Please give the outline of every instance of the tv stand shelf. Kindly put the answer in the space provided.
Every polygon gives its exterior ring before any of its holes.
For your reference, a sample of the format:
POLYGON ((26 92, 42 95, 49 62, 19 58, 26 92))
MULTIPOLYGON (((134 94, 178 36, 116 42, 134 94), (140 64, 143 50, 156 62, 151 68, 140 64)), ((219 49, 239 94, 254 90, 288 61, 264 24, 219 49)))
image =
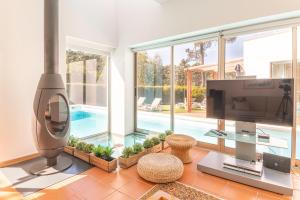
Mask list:
POLYGON ((229 132, 227 131, 225 132, 227 135, 220 136, 213 132, 214 131, 210 131, 206 133, 205 136, 214 137, 224 139, 231 140, 239 142, 247 143, 252 144, 262 145, 280 148, 284 148, 286 149, 288 148, 288 144, 286 140, 277 138, 270 136, 270 138, 269 139, 265 139, 259 138, 258 137, 256 133, 239 133, 229 132))
MULTIPOLYGON (((236 156, 230 156, 223 153, 210 151, 204 158, 200 160, 197 166, 198 170, 210 174, 241 183, 266 190, 287 195, 292 195, 293 190, 291 173, 285 173, 266 168, 262 164, 261 162, 256 162, 256 145, 263 145, 281 148, 288 148, 287 140, 276 138, 270 136, 269 139, 264 139, 258 138, 257 134, 254 131, 256 126, 252 126, 250 130, 254 133, 225 132, 222 136, 219 132, 209 131, 204 135, 207 136, 231 140, 236 141, 236 156)), ((246 125, 239 122, 235 125, 237 130, 240 130, 246 125)))
POLYGON ((263 167, 262 176, 258 176, 249 174, 234 170, 224 168, 224 161, 228 159, 234 159, 234 157, 218 152, 211 151, 202 159, 198 162, 197 167, 199 171, 217 176, 237 182, 259 188, 281 194, 288 195, 292 195, 293 193, 292 175, 288 173, 285 173, 263 167))

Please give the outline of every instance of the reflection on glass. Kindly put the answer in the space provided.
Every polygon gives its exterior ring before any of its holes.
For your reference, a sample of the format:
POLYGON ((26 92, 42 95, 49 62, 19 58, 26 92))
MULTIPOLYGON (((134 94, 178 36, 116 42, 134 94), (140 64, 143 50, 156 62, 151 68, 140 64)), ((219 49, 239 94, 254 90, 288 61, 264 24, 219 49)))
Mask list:
POLYGON ((71 135, 80 138, 89 138, 104 133, 108 132, 108 56, 73 50, 67 50, 67 60, 66 87, 71 107, 71 135))
POLYGON ((170 105, 171 89, 170 85, 171 81, 171 74, 170 47, 138 52, 137 57, 136 75, 137 81, 137 129, 144 130, 156 132, 163 132, 166 130, 170 129, 170 105))
POLYGON ((64 97, 58 94, 51 97, 47 105, 47 107, 45 113, 45 118, 46 126, 50 133, 55 136, 58 137, 62 137, 66 134, 65 130, 67 125, 69 114, 68 106, 66 101, 64 97))
POLYGON ((297 59, 298 61, 296 71, 296 80, 295 78, 296 84, 296 159, 300 160, 300 61, 299 63, 300 55, 300 27, 298 27, 297 30, 297 59))
MULTIPOLYGON (((292 60, 292 32, 290 28, 282 29, 237 36, 238 37, 227 38, 225 42, 225 79, 237 79, 270 78, 292 78, 292 70, 291 66, 292 60)), ((262 131, 273 137, 284 139, 290 144, 291 139, 291 130, 290 128, 267 125, 257 124, 257 132, 262 131)), ((281 155, 290 156, 291 146, 287 149, 278 149, 270 147, 257 146, 258 151, 263 151, 281 155)), ((225 130, 235 130, 235 122, 231 121, 225 121, 225 130)), ((235 144, 233 141, 225 140, 225 146, 234 148, 235 144)))
POLYGON ((292 34, 291 29, 279 29, 281 30, 276 30, 243 35, 231 38, 227 38, 225 42, 225 79, 248 78, 291 78, 292 76, 291 68, 292 58, 292 34))
POLYGON ((227 81, 229 80, 210 81, 207 87, 208 92, 207 101, 208 108, 206 116, 214 118, 257 123, 262 123, 285 126, 293 126, 293 115, 294 83, 293 79, 258 79, 256 80, 235 80, 227 81))
POLYGON ((200 41, 174 46, 174 57, 175 83, 174 88, 175 92, 174 119, 174 128, 175 132, 187 134, 195 138, 200 141, 210 143, 217 144, 217 139, 203 135, 211 129, 217 129, 217 120, 213 119, 206 119, 206 81, 217 79, 218 69, 218 44, 217 40, 204 40, 200 41))

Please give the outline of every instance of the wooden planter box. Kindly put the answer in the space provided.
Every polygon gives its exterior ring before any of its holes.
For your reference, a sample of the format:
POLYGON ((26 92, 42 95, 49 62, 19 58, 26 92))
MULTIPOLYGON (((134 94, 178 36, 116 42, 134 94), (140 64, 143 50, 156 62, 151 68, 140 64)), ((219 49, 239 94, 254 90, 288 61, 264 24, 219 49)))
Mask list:
POLYGON ((147 153, 144 151, 142 152, 138 153, 140 154, 136 154, 132 156, 131 156, 128 158, 119 157, 119 165, 121 168, 125 168, 125 169, 130 167, 136 164, 137 164, 138 160, 147 153))
POLYGON ((147 154, 150 153, 157 153, 161 151, 162 149, 162 143, 159 144, 154 146, 150 148, 146 149, 145 150, 147 154))
POLYGON ((90 162, 91 164, 96 166, 101 169, 106 170, 104 171, 110 172, 114 171, 117 167, 117 159, 114 159, 111 161, 110 162, 103 159, 97 157, 93 154, 90 154, 90 162))
POLYGON ((145 155, 146 155, 146 151, 144 149, 143 151, 136 155, 138 155, 138 160, 145 155))
POLYGON ((75 155, 74 154, 75 147, 67 146, 64 147, 64 152, 65 152, 71 155, 75 155))
POLYGON ((152 153, 157 153, 161 151, 162 149, 162 143, 159 144, 152 147, 152 153))
POLYGON ((90 153, 86 153, 77 149, 75 149, 74 152, 74 156, 88 163, 90 162, 90 153))
POLYGON ((169 147, 169 145, 166 141, 162 141, 162 149, 165 149, 169 147))

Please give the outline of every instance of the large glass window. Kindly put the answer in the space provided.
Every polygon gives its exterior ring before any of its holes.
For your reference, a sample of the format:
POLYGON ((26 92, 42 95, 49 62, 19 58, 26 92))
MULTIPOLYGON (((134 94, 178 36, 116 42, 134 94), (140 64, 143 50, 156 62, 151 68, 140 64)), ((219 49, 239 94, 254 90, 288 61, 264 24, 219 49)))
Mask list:
POLYGON ((297 61, 296 76, 296 80, 295 78, 296 84, 296 158, 300 160, 300 61, 299 63, 300 57, 300 27, 298 27, 297 30, 297 61))
POLYGON ((71 134, 79 138, 89 138, 92 136, 98 135, 102 133, 108 132, 108 56, 104 55, 91 54, 86 52, 67 50, 67 62, 66 85, 67 92, 71 108, 71 134))
MULTIPOLYGON (((144 130, 152 132, 162 132, 173 127, 175 132, 191 135, 199 141, 208 143, 217 144, 218 139, 203 136, 208 130, 218 128, 217 124, 218 120, 206 118, 206 81, 215 79, 224 73, 224 78, 228 80, 235 79, 273 79, 298 77, 295 81, 297 86, 296 95, 297 106, 296 119, 297 125, 296 129, 298 138, 296 148, 297 154, 297 158, 300 159, 300 125, 300 112, 298 112, 300 103, 300 84, 299 80, 300 74, 300 65, 297 66, 297 74, 293 74, 292 60, 293 50, 292 27, 266 31, 256 32, 245 34, 229 36, 229 35, 222 36, 225 40, 225 68, 218 66, 218 53, 219 51, 218 40, 203 40, 162 48, 138 52, 137 57, 136 75, 137 83, 136 97, 137 117, 136 125, 138 130, 144 130), (174 106, 171 105, 173 96, 174 106), (171 117, 174 111, 174 118, 171 117)), ((291 156, 292 148, 291 143, 292 137, 292 128, 288 127, 263 124, 256 124, 257 129, 256 133, 264 133, 269 135, 277 141, 286 144, 287 148, 282 148, 270 146, 257 145, 257 152, 268 152, 279 155, 291 156)), ((235 121, 225 120, 225 130, 235 132, 235 121)), ((260 106, 269 100, 263 96, 260 102, 251 102, 251 99, 247 99, 248 103, 251 107, 260 106)), ((235 148, 235 141, 225 140, 225 147, 231 148, 235 148)), ((300 34, 298 29, 298 54, 297 58, 299 59, 300 34)), ((267 104, 264 109, 270 109, 276 104, 267 104)), ((263 113, 256 113, 262 116, 263 113)), ((78 65, 81 63, 72 63, 78 65)))
POLYGON ((206 81, 217 79, 218 75, 218 40, 206 40, 204 41, 200 41, 174 46, 174 67, 175 73, 174 88, 175 94, 174 117, 174 130, 178 133, 182 133, 190 135, 200 141, 217 144, 217 138, 204 136, 204 134, 211 129, 217 129, 217 119, 206 119, 206 81))
MULTIPOLYGON (((287 29, 282 29, 256 33, 227 38, 225 44, 225 79, 272 78, 292 78, 292 70, 291 66, 292 62, 292 28, 287 29)), ((281 155, 290 156, 291 150, 291 128, 268 125, 257 124, 257 132, 263 132, 273 137, 284 140, 289 144, 287 149, 264 146, 257 146, 258 152, 268 152, 281 155)), ((225 129, 231 131, 235 131, 235 122, 231 121, 226 121, 225 129)), ((252 106, 261 106, 268 99, 263 99, 259 102, 251 102, 250 98, 246 103, 252 106)), ((230 147, 235 147, 234 141, 225 140, 225 146, 230 147)), ((269 104, 266 108, 267 110, 270 105, 269 104)))
POLYGON ((166 47, 168 48, 163 48, 145 51, 137 53, 136 79, 137 83, 136 108, 137 106, 137 120, 136 124, 138 130, 141 130, 155 132, 163 132, 171 128, 170 108, 171 109, 170 102, 171 104, 171 47, 166 47))

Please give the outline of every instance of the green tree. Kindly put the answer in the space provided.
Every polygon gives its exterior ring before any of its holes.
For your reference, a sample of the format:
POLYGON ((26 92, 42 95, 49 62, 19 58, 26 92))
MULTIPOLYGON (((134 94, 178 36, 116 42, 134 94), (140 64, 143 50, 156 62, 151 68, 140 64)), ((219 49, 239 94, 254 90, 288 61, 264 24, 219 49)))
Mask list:
POLYGON ((78 51, 70 50, 69 48, 66 53, 66 58, 67 70, 66 77, 67 85, 66 87, 68 96, 70 93, 70 87, 71 79, 70 79, 72 71, 70 63, 78 62, 82 61, 83 63, 83 102, 85 105, 86 101, 86 78, 88 73, 86 65, 86 61, 89 60, 93 60, 95 59, 97 64, 96 67, 96 83, 102 78, 104 74, 103 71, 105 67, 107 64, 107 60, 106 56, 105 56, 78 51))
MULTIPOLYGON (((188 48, 187 50, 186 48, 187 58, 187 62, 194 61, 194 62, 193 66, 202 65, 206 64, 205 63, 204 60, 207 55, 206 53, 207 49, 211 48, 213 44, 213 42, 209 40, 210 41, 199 41, 194 43, 194 45, 193 49, 188 48)), ((193 81, 196 85, 205 86, 206 80, 206 72, 195 72, 193 75, 193 81)))
MULTIPOLYGON (((106 67, 107 61, 106 56, 99 55, 95 54, 88 53, 80 51, 76 51, 68 49, 66 53, 66 62, 68 66, 68 67, 67 71, 70 72, 70 65, 68 64, 75 62, 91 60, 96 59, 97 64, 96 69, 96 82, 100 81, 98 80, 103 76, 103 72, 105 65, 106 67)), ((86 69, 85 72, 86 74, 86 69)))
POLYGON ((200 42, 195 42, 194 45, 193 49, 188 48, 187 50, 186 48, 187 57, 188 55, 187 59, 188 63, 190 61, 195 61, 195 64, 193 65, 203 65, 204 63, 204 59, 207 54, 206 55, 206 50, 212 47, 212 41, 198 41, 200 42))
POLYGON ((137 64, 136 62, 137 66, 136 71, 137 81, 138 85, 145 85, 145 78, 144 80, 145 72, 145 66, 147 62, 148 64, 148 56, 146 52, 140 52, 138 53, 137 54, 137 64))
POLYGON ((176 85, 184 86, 186 84, 185 73, 184 69, 189 67, 189 66, 188 62, 184 59, 182 59, 179 65, 180 66, 175 66, 175 75, 176 85))

